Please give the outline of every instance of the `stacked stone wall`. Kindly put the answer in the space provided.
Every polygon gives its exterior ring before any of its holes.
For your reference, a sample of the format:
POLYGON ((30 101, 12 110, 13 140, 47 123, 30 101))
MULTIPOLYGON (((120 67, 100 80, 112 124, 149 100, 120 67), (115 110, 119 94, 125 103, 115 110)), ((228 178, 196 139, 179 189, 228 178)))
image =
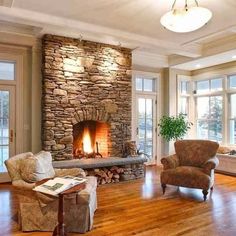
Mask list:
POLYGON ((112 156, 121 156, 122 146, 124 139, 130 139, 131 137, 131 50, 125 48, 93 42, 51 35, 45 35, 43 39, 43 100, 42 104, 43 116, 42 129, 43 135, 42 139, 43 145, 43 149, 51 152, 54 160, 73 159, 73 125, 84 120, 98 120, 109 123, 110 126, 109 137, 110 135, 109 152, 112 156))

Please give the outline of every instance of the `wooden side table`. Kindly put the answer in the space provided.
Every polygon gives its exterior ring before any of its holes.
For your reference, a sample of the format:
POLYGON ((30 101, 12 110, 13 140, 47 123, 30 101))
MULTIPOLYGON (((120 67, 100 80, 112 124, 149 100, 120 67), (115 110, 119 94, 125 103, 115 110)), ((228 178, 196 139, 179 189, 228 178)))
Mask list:
MULTIPOLYGON (((59 194, 58 193, 59 198, 58 209, 58 223, 54 230, 52 235, 55 236, 66 236, 67 234, 66 230, 66 226, 64 222, 65 211, 64 210, 64 196, 77 193, 84 189, 86 185, 84 182, 64 191, 59 194)), ((44 183, 50 179, 43 179, 45 180, 38 181, 36 184, 36 186, 40 185, 44 183)))

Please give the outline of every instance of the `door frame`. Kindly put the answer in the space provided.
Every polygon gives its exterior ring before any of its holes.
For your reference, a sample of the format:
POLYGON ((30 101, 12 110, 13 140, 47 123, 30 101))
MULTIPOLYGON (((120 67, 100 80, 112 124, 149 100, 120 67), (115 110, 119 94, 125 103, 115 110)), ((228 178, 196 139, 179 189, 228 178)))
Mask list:
MULTIPOLYGON (((136 98, 138 94, 141 94, 156 95, 157 104, 156 105, 156 126, 162 114, 162 93, 161 95, 162 87, 162 78, 160 73, 156 73, 140 71, 135 70, 133 71, 132 72, 132 140, 136 140, 136 130, 137 120, 136 109, 137 111, 136 104, 136 98), (156 92, 152 93, 153 92, 144 93, 146 92, 140 92, 136 91, 136 85, 135 80, 137 77, 146 78, 154 78, 156 81, 156 92)), ((156 154, 155 163, 152 163, 159 166, 162 152, 161 146, 162 147, 161 143, 161 139, 158 135, 159 130, 157 125, 156 140, 156 154)))
MULTIPOLYGON (((138 93, 136 95, 136 131, 137 129, 139 124, 138 121, 139 121, 138 114, 138 99, 141 98, 148 99, 152 99, 153 101, 153 105, 152 103, 153 109, 153 115, 155 119, 153 119, 153 130, 152 128, 153 136, 153 156, 151 160, 146 163, 149 165, 151 165, 156 164, 157 154, 157 106, 156 108, 157 102, 157 96, 156 94, 138 93)), ((138 136, 136 132, 136 141, 138 141, 138 136)))
MULTIPOLYGON (((9 157, 10 159, 12 155, 15 155, 23 152, 23 144, 24 140, 23 135, 24 127, 23 118, 24 120, 23 113, 24 115, 23 108, 23 57, 24 56, 17 53, 12 52, 11 53, 9 48, 9 53, 5 52, 0 52, 0 61, 13 62, 15 63, 15 80, 11 81, 5 80, 0 80, 0 86, 5 87, 15 87, 15 117, 17 117, 15 120, 15 126, 14 124, 15 129, 14 131, 15 147, 15 151, 11 151, 11 155, 9 152, 9 157)), ((2 182, 6 182, 10 181, 10 179, 8 173, 4 172, 0 174, 0 183, 2 182)))
POLYGON ((17 118, 16 120, 15 129, 15 139, 16 141, 15 154, 22 153, 23 151, 23 122, 23 91, 23 56, 18 54, 14 54, 13 52, 11 53, 0 53, 0 61, 6 61, 15 62, 15 80, 13 81, 0 80, 0 85, 8 86, 15 86, 15 97, 16 101, 15 108, 16 106, 15 114, 17 118))

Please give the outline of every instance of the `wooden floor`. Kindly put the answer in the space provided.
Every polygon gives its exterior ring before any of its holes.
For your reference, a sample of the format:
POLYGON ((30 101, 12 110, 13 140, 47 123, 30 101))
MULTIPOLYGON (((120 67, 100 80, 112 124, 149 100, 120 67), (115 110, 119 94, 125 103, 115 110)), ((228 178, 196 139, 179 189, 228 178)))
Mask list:
MULTIPOLYGON (((160 236, 183 235, 206 236, 216 236, 220 235, 227 236, 236 236, 236 177, 232 177, 219 174, 215 174, 215 186, 213 194, 209 196, 207 201, 203 203, 201 190, 197 190, 182 188, 177 188, 173 186, 168 186, 166 194, 162 196, 159 178, 159 171, 157 167, 148 167, 146 173, 145 179, 130 182, 126 182, 101 186, 97 189, 98 197, 98 209, 95 215, 94 222, 94 227, 92 231, 83 235, 88 236, 103 236, 107 235, 114 236, 119 235, 160 236)), ((16 221, 17 200, 13 190, 10 184, 0 184, 0 235, 37 236, 47 236, 52 234, 50 233, 35 232, 31 233, 22 233, 18 228, 16 221)), ((77 234, 68 234, 72 236, 77 234)))

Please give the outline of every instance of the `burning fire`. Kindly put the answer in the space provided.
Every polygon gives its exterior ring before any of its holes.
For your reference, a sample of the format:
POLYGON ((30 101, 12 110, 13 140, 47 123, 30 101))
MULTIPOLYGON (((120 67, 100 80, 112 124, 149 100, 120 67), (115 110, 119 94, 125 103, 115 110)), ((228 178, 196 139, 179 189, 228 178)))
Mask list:
POLYGON ((91 140, 91 138, 89 132, 88 127, 86 127, 84 128, 83 141, 83 151, 86 153, 92 153, 93 151, 91 140))

